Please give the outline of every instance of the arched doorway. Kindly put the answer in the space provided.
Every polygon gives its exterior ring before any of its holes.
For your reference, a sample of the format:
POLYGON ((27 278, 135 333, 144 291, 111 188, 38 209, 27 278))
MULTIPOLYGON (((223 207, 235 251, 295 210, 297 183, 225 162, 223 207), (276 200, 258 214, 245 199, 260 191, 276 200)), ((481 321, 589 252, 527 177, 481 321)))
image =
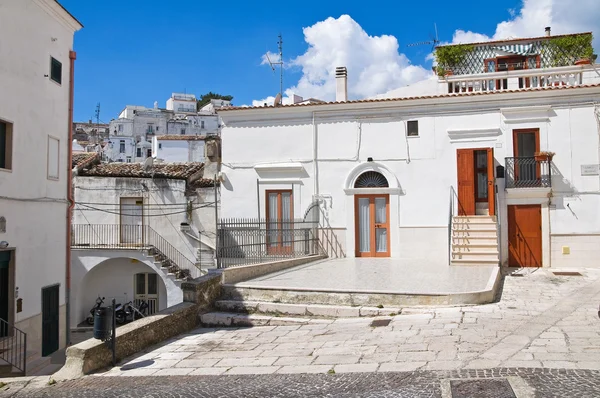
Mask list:
POLYGON ((360 174, 353 185, 357 192, 354 196, 355 200, 355 253, 356 257, 390 257, 390 216, 389 205, 390 199, 388 193, 371 193, 366 191, 375 188, 389 188, 389 182, 381 172, 371 170, 360 174), (359 191, 365 189, 364 194, 359 191))

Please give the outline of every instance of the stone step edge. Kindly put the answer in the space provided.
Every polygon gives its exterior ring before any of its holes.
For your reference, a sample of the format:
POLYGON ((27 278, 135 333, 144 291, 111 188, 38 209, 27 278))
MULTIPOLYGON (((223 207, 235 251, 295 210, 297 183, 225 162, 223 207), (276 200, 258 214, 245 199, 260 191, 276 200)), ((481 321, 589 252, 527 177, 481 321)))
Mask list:
POLYGON ((320 318, 347 318, 364 317, 391 316, 401 314, 402 309, 393 307, 387 308, 360 306, 340 306, 320 304, 304 304, 278 303, 259 301, 217 300, 214 305, 220 310, 246 314, 276 314, 304 316, 320 318))
MULTIPOLYGON (((294 317, 281 317, 264 315, 246 314, 237 314, 225 312, 212 312, 201 315, 201 323, 203 327, 222 327, 226 326, 237 327, 276 326, 296 326, 316 324, 330 324, 336 321, 336 319, 310 318, 294 317)), ((379 317, 374 319, 393 319, 393 317, 379 317)))

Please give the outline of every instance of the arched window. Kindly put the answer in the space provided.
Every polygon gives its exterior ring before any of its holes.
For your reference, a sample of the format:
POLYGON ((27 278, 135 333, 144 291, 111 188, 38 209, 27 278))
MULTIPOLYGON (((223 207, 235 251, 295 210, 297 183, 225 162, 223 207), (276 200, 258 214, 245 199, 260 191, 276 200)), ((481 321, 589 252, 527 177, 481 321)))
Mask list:
POLYGON ((387 179, 380 173, 375 171, 367 171, 359 176, 354 184, 354 188, 388 188, 389 186, 387 179))

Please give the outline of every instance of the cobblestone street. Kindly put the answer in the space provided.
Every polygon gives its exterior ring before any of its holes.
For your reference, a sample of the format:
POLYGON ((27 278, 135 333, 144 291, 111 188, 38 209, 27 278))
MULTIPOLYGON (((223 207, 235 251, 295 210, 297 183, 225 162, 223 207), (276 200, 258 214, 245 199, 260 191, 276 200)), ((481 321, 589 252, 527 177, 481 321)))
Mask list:
POLYGON ((600 320, 597 313, 600 300, 600 271, 582 270, 582 276, 557 276, 549 270, 540 269, 505 278, 501 300, 489 305, 443 308, 406 308, 386 326, 371 327, 372 318, 325 320, 313 324, 243 328, 201 328, 168 341, 127 359, 115 367, 81 379, 50 386, 29 386, 21 390, 19 384, 10 384, 2 390, 2 396, 53 397, 119 396, 140 397, 147 396, 176 397, 199 396, 274 397, 315 396, 405 397, 449 397, 450 379, 485 378, 506 378, 519 397, 600 397, 600 320))
MULTIPOLYGON (((451 379, 509 380, 516 397, 538 397, 542 398, 565 397, 600 397, 600 371, 525 369, 495 369, 491 370, 433 371, 344 374, 321 374, 210 376, 169 376, 152 378, 144 377, 117 377, 105 378, 89 377, 39 389, 14 387, 0 392, 0 397, 82 397, 246 397, 362 397, 366 398, 405 397, 409 398, 420 397, 442 398, 451 397, 448 387, 451 379)), ((497 391, 488 391, 486 395, 467 395, 471 397, 503 397, 497 391)))

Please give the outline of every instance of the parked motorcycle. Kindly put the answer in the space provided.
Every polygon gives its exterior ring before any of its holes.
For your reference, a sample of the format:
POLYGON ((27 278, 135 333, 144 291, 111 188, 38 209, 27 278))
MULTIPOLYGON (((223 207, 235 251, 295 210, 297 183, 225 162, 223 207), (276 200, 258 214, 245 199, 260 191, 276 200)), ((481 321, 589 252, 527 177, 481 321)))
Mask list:
POLYGON ((97 297, 96 302, 95 306, 90 310, 90 315, 86 319, 87 324, 91 326, 95 325, 94 324, 94 315, 97 309, 99 309, 102 305, 104 303, 105 297, 97 297))
POLYGON ((127 322, 142 318, 146 316, 146 312, 150 305, 145 301, 141 301, 138 308, 131 301, 124 305, 119 305, 116 307, 115 318, 117 324, 121 325, 127 322))

